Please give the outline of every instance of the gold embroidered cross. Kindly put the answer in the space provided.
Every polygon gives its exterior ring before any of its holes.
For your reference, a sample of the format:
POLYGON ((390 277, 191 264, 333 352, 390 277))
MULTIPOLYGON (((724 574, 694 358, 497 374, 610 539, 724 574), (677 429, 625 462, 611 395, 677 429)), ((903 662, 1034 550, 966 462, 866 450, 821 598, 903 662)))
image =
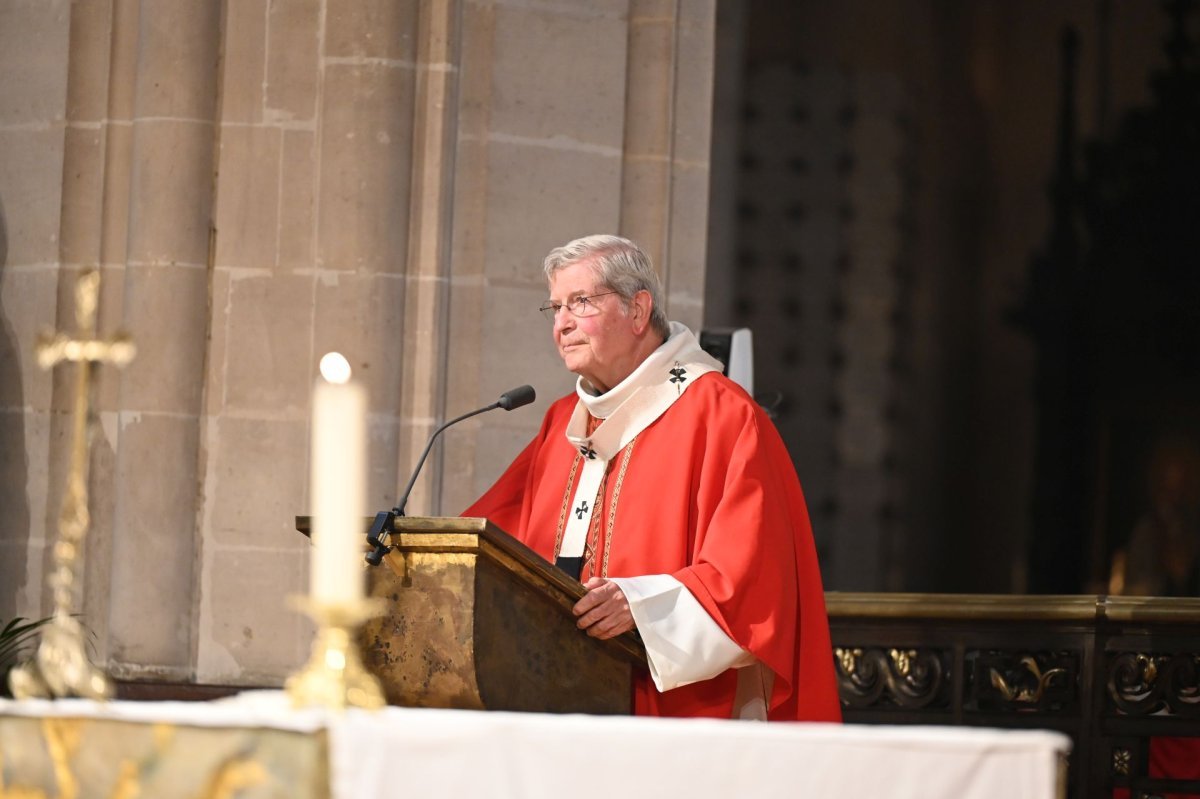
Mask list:
POLYGON ((88 270, 78 277, 75 289, 76 335, 59 332, 40 336, 36 349, 37 362, 42 369, 51 369, 62 362, 74 362, 77 368, 73 411, 71 460, 58 528, 59 536, 53 550, 54 570, 50 578, 55 607, 53 620, 44 628, 34 660, 13 669, 10 675, 10 687, 17 698, 79 696, 104 699, 112 694, 111 681, 88 660, 83 628, 72 615, 76 578, 83 560, 83 544, 90 522, 88 490, 89 436, 92 374, 98 365, 108 363, 121 368, 133 359, 137 350, 127 334, 120 333, 108 339, 98 339, 96 333, 100 275, 98 270, 88 270))

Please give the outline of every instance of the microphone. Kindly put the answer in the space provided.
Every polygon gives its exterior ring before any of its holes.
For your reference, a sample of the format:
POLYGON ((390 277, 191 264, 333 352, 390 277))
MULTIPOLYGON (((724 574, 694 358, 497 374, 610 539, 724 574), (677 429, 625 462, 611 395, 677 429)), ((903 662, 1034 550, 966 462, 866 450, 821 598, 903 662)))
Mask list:
POLYGON ((390 511, 384 511, 377 513, 365 540, 375 549, 365 556, 367 563, 373 566, 379 565, 383 557, 393 547, 387 542, 395 517, 403 516, 406 504, 422 467, 438 435, 451 426, 473 416, 499 408, 509 411, 533 403, 537 394, 531 385, 523 385, 503 393, 496 402, 463 415, 449 421, 437 428, 430 437, 426 446, 397 505, 390 511))
POLYGON ((507 411, 522 407, 531 403, 536 399, 536 394, 534 388, 529 385, 523 385, 502 394, 497 403, 493 406, 483 409, 484 411, 497 406, 507 411))

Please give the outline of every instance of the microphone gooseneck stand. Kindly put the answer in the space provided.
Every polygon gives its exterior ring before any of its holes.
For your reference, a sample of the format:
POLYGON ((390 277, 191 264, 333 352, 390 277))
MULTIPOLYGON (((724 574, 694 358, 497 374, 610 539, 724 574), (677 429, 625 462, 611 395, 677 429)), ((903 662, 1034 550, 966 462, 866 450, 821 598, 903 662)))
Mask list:
POLYGON ((380 565, 384 556, 394 547, 389 541, 395 517, 403 516, 407 501, 422 467, 438 435, 451 426, 476 415, 499 408, 508 411, 530 404, 536 399, 536 392, 530 385, 523 385, 502 394, 497 402, 470 412, 449 421, 437 428, 431 436, 423 452, 397 505, 389 511, 382 511, 376 514, 366 539, 373 549, 365 556, 366 562, 372 566, 380 565))

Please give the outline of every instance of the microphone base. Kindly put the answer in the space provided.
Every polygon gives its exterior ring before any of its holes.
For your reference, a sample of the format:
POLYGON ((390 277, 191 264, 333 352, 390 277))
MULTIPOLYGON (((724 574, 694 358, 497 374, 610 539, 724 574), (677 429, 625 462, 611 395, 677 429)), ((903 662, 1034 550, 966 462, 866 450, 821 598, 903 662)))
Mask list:
POLYGON ((396 508, 391 511, 381 511, 376 514, 366 538, 367 543, 373 547, 372 551, 365 556, 366 563, 371 566, 379 566, 383 558, 393 547, 388 543, 395 518, 404 512, 396 508))

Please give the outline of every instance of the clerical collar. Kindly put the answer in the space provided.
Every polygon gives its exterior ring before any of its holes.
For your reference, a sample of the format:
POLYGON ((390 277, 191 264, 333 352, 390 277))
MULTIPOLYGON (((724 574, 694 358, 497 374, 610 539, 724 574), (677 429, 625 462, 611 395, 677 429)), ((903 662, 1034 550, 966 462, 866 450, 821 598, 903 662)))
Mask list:
POLYGON ((721 364, 702 350, 692 333, 681 324, 672 323, 670 337, 629 375, 611 390, 601 395, 595 395, 581 378, 577 383, 578 401, 567 425, 566 439, 589 459, 609 460, 672 405, 704 373, 721 370, 721 364), (589 415, 604 420, 596 429, 589 431, 589 415))
POLYGON ((576 390, 580 401, 591 415, 605 420, 641 388, 662 383, 664 375, 677 363, 698 364, 721 371, 724 367, 701 348, 695 336, 686 326, 678 322, 670 322, 670 334, 666 341, 652 353, 627 377, 607 392, 599 395, 590 382, 581 376, 577 380, 576 390))
MULTIPOLYGON (((669 338, 619 384, 599 396, 581 376, 577 382, 578 401, 567 424, 566 440, 577 452, 569 477, 555 543, 556 564, 574 576, 578 576, 581 564, 588 561, 586 546, 595 505, 603 501, 605 481, 610 461, 626 447, 632 447, 635 438, 671 407, 696 380, 709 372, 722 370, 721 364, 702 350, 693 334, 682 324, 671 322, 669 338), (604 420, 593 430, 592 416, 604 420), (578 486, 573 485, 578 469, 578 486)), ((613 493, 610 518, 614 515, 621 482, 632 451, 628 449, 625 455, 613 493)), ((607 529, 611 536, 611 520, 607 529)))

